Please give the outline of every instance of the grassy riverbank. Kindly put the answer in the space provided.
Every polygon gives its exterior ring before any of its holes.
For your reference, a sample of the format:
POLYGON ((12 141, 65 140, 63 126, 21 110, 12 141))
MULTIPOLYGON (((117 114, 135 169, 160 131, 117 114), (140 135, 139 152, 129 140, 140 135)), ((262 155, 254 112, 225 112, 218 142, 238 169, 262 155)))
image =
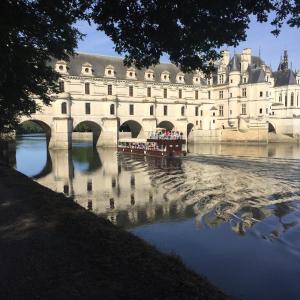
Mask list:
POLYGON ((230 299, 207 281, 186 268, 177 258, 162 254, 142 240, 83 209, 71 200, 44 187, 34 182, 25 176, 6 166, 0 164, 0 259, 1 263, 0 274, 0 299, 7 299, 84 299, 226 299, 230 299))

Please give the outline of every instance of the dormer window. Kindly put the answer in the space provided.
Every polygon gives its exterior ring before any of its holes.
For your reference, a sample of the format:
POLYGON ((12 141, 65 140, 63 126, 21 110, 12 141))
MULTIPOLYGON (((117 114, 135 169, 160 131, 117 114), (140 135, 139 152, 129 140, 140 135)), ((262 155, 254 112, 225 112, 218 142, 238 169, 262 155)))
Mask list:
POLYGON ((84 76, 90 76, 94 75, 92 73, 92 66, 91 64, 87 62, 88 63, 84 63, 82 66, 82 69, 81 74, 84 76))
POLYGON ((193 79, 193 83, 199 85, 201 83, 200 78, 200 76, 194 76, 193 79))
POLYGON ((145 71, 145 77, 144 75, 145 80, 152 80, 150 81, 154 80, 154 71, 151 69, 147 69, 149 70, 145 71))
POLYGON ((103 74, 107 77, 115 77, 114 67, 112 65, 108 65, 109 66, 106 66, 105 70, 105 74, 103 74))
POLYGON ((135 68, 132 67, 128 69, 127 72, 127 78, 130 79, 136 79, 136 73, 135 68))
POLYGON ((179 83, 184 83, 184 74, 181 72, 177 74, 176 78, 176 82, 179 83))
POLYGON ((64 61, 57 61, 55 68, 56 71, 62 74, 67 74, 68 72, 67 63, 64 61))
POLYGON ((225 80, 225 75, 224 74, 220 74, 218 78, 219 82, 219 84, 224 84, 225 80))
POLYGON ((163 71, 161 75, 161 81, 165 82, 169 82, 170 80, 170 73, 167 71, 163 71))

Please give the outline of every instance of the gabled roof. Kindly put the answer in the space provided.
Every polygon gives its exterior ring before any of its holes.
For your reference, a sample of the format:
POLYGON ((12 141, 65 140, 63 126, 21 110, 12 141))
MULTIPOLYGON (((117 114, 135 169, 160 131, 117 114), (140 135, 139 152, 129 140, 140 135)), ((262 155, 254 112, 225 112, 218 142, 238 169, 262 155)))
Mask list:
POLYGON ((296 77, 293 71, 289 69, 285 71, 281 71, 273 72, 274 80, 275 80, 274 85, 275 87, 282 86, 291 85, 295 85, 297 84, 296 77))
MULTIPOLYGON (((119 57, 97 55, 91 54, 79 53, 71 57, 69 62, 67 62, 69 75, 74 76, 80 76, 81 74, 82 65, 87 62, 92 65, 93 73, 94 77, 104 77, 105 72, 105 68, 110 65, 114 67, 115 74, 115 78, 121 80, 126 79, 126 72, 128 69, 123 63, 123 58, 119 57)), ((154 82, 161 82, 161 73, 165 71, 170 72, 170 83, 176 83, 176 75, 182 71, 179 68, 172 64, 168 63, 162 63, 155 66, 150 67, 154 72, 154 82)), ((144 68, 140 70, 136 69, 136 79, 141 81, 145 81, 144 76, 147 69, 144 68)), ((189 85, 193 85, 193 73, 184 74, 184 83, 189 85)), ((206 81, 201 78, 201 84, 206 86, 206 81)), ((56 60, 51 63, 55 64, 56 60)))
POLYGON ((248 83, 258 83, 265 82, 265 73, 263 69, 262 68, 259 68, 255 69, 250 69, 249 72, 249 76, 248 83))

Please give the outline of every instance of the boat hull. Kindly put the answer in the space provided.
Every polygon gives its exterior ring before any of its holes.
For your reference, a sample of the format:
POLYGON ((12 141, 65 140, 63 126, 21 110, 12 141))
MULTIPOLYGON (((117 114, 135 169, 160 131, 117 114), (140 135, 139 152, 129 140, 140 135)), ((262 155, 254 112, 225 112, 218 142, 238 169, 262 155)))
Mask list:
POLYGON ((133 149, 125 147, 118 147, 118 153, 131 154, 144 156, 161 157, 179 157, 185 155, 185 152, 173 150, 174 151, 165 151, 153 150, 137 149, 133 149))

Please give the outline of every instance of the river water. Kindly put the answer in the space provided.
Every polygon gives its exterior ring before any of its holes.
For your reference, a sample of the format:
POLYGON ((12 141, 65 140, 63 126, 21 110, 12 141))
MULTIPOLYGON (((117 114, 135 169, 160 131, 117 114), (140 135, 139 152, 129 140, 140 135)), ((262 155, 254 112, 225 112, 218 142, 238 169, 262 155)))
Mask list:
POLYGON ((41 135, 18 136, 16 156, 16 169, 55 191, 71 196, 82 206, 141 237, 162 251, 179 255, 188 267, 205 276, 212 282, 226 292, 241 299, 272 300, 300 299, 300 145, 274 144, 266 146, 210 145, 199 145, 189 148, 189 154, 184 158, 168 160, 127 156, 118 156, 114 149, 93 149, 90 142, 74 142, 72 150, 47 150, 45 137, 41 135))

